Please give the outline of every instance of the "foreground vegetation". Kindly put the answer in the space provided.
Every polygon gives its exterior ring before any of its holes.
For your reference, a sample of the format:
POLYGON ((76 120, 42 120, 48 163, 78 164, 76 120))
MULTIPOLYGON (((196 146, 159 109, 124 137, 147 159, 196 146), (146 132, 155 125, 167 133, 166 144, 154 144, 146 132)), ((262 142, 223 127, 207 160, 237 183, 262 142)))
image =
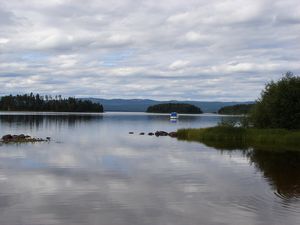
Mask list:
POLYGON ((245 149, 250 147, 263 149, 268 150, 293 150, 300 151, 300 131, 293 130, 279 129, 264 129, 250 128, 218 126, 218 127, 205 128, 193 129, 181 129, 177 131, 177 138, 180 140, 195 141, 203 143, 209 146, 221 149, 245 149))
POLYGON ((57 96, 54 98, 50 96, 41 96, 38 94, 34 95, 32 94, 18 95, 14 96, 10 95, 1 97, 0 102, 0 111, 40 111, 63 112, 103 112, 103 106, 99 104, 90 102, 89 100, 79 100, 71 97, 65 99, 60 96, 57 96))
POLYGON ((200 108, 190 104, 180 103, 167 103, 165 104, 159 104, 151 106, 149 106, 146 112, 151 113, 169 113, 174 112, 188 114, 199 114, 203 113, 201 109, 200 108))
MULTIPOLYGON (((260 97, 253 106, 248 106, 244 109, 251 108, 249 115, 244 117, 237 123, 234 121, 221 122, 217 127, 198 129, 184 129, 178 130, 177 135, 180 140, 198 141, 210 146, 223 149, 242 149, 251 147, 255 148, 277 150, 295 150, 300 151, 300 77, 289 72, 277 82, 272 81, 267 84, 260 97)), ((238 106, 236 107, 226 108, 229 112, 245 108, 238 106)))
POLYGON ((226 106, 221 108, 218 110, 218 114, 231 115, 245 115, 250 113, 254 106, 254 104, 238 104, 236 105, 230 106, 226 106))
POLYGON ((261 128, 273 128, 296 129, 300 129, 300 76, 294 76, 291 72, 287 72, 283 78, 276 82, 272 81, 266 85, 265 89, 262 92, 261 97, 257 100, 253 110, 251 111, 250 116, 251 122, 254 127, 261 128))

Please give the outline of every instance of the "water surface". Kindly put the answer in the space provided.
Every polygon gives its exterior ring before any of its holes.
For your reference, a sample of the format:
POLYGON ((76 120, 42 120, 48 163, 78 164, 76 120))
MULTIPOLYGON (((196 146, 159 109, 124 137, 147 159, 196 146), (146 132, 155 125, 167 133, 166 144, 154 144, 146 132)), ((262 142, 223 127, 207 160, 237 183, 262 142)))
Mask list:
POLYGON ((213 115, 193 116, 183 116, 175 123, 170 121, 167 115, 151 115, 139 113, 71 114, 15 113, 0 113, 0 136, 9 133, 18 134, 22 133, 40 137, 50 136, 53 140, 49 143, 0 145, 0 225, 45 224, 145 225, 181 225, 210 224, 219 225, 280 224, 291 225, 300 224, 300 154, 293 152, 273 152, 256 149, 242 150, 220 150, 197 143, 182 142, 168 137, 139 136, 139 132, 152 132, 157 130, 174 131, 182 127, 206 127, 216 125, 221 117, 213 115), (133 130, 134 135, 127 134, 133 130))

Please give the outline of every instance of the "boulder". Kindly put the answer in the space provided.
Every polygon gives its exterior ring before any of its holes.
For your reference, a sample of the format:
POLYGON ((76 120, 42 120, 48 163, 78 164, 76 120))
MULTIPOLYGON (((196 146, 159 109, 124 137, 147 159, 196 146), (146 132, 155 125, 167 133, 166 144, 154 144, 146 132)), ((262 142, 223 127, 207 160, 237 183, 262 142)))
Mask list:
POLYGON ((146 133, 142 132, 141 131, 140 135, 144 135, 146 133))
POLYGON ((2 136, 2 140, 5 141, 11 141, 13 138, 13 136, 9 134, 2 136))
POLYGON ((177 137, 177 132, 171 132, 170 131, 169 136, 173 138, 177 137))
POLYGON ((21 139, 25 139, 25 135, 24 134, 20 134, 19 136, 18 134, 18 138, 21 139))
POLYGON ((31 136, 22 134, 18 135, 16 135, 6 134, 8 135, 4 135, 0 141, 1 142, 8 143, 12 143, 29 142, 37 142, 50 141, 50 137, 45 138, 47 139, 37 138, 32 138, 31 136))
POLYGON ((155 136, 159 137, 160 136, 168 136, 168 133, 164 131, 156 131, 155 134, 155 136))
POLYGON ((155 134, 151 132, 147 134, 150 136, 153 136, 155 134))

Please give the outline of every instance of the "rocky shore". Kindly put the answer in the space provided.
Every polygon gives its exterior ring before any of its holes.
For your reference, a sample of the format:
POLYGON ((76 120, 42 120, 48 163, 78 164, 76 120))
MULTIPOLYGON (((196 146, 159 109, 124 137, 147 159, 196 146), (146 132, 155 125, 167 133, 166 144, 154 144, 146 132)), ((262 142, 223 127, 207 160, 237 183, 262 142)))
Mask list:
POLYGON ((51 138, 49 137, 44 138, 46 139, 40 138, 38 138, 32 137, 28 135, 21 134, 19 135, 15 135, 7 134, 1 137, 3 138, 0 139, 0 143, 21 143, 32 142, 30 143, 37 142, 47 142, 51 140, 51 138))

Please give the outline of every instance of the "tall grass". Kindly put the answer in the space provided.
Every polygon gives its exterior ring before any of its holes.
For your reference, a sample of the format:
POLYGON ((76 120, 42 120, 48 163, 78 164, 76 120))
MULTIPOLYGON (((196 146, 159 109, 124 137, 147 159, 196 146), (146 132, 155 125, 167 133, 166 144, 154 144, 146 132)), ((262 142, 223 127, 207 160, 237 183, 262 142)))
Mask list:
POLYGON ((243 148, 241 149, 252 147, 274 150, 293 150, 300 151, 300 131, 294 131, 282 129, 264 129, 248 128, 219 126, 217 127, 208 128, 190 129, 181 129, 177 131, 178 138, 179 140, 196 141, 206 144, 206 145, 218 148, 226 149, 243 148))

